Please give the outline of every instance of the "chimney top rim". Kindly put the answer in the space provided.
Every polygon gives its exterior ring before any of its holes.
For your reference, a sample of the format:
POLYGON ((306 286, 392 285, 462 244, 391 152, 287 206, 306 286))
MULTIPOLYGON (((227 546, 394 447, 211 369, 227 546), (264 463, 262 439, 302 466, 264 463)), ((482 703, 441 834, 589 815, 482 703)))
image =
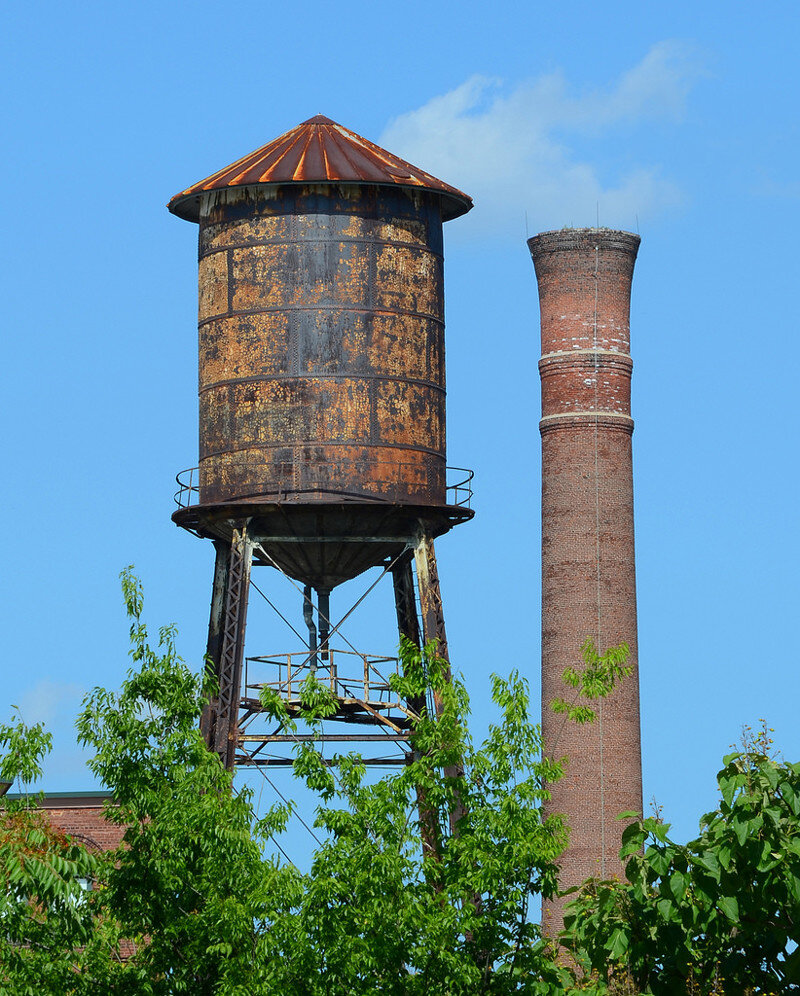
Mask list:
POLYGON ((532 255, 538 255, 543 253, 565 251, 586 251, 595 248, 606 250, 616 250, 625 252, 636 256, 641 240, 640 235, 619 229, 587 227, 583 228, 567 228, 544 231, 527 239, 527 245, 532 255))

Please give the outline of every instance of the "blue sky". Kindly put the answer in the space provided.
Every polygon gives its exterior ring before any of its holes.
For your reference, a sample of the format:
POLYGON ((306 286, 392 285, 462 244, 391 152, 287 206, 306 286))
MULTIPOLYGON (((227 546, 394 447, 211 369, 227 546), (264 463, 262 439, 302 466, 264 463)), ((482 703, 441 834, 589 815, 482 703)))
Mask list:
MULTIPOLYGON (((451 653, 475 697, 477 731, 489 720, 484 707, 489 672, 519 667, 536 685, 539 655, 539 405, 537 288, 524 237, 552 226, 602 224, 641 232, 632 311, 635 486, 645 793, 656 798, 684 837, 714 802, 714 772, 743 725, 766 716, 788 758, 800 759, 799 678, 794 653, 798 601, 796 297, 800 200, 797 51, 800 16, 792 4, 687 3, 365 4, 343 5, 40 3, 6 5, 0 17, 4 208, 2 408, 5 516, 2 589, 4 699, 53 727, 58 743, 45 784, 51 790, 91 788, 70 729, 82 694, 96 684, 117 686, 129 662, 117 572, 132 562, 143 579, 151 624, 177 623, 183 655, 198 664, 204 650, 213 550, 170 523, 173 474, 196 462, 196 228, 167 214, 168 197, 316 113, 324 113, 474 195, 474 212, 446 226, 449 463, 476 469, 476 518, 438 544, 451 653)), ((353 634, 369 649, 393 649, 391 593, 372 595, 353 634)), ((248 652, 291 649, 291 633, 251 610, 248 652)))

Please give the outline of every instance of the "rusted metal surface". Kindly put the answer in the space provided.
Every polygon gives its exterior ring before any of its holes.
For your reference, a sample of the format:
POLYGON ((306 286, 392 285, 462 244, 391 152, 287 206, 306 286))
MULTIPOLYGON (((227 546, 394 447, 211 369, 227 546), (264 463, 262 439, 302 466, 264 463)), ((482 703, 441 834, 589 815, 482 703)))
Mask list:
MULTIPOLYGON (((225 606, 228 587, 228 573, 230 558, 230 546, 221 540, 214 540, 215 564, 206 653, 206 669, 215 680, 218 689, 220 676, 219 671, 222 649, 225 606)), ((219 709, 219 695, 215 694, 206 705, 201 716, 200 728, 205 741, 210 747, 214 747, 216 726, 219 709)))
POLYGON ((343 182, 347 183, 389 185, 436 191, 441 198, 443 220, 465 214, 473 205, 468 195, 324 116, 318 115, 174 196, 168 204, 170 211, 188 220, 198 221, 204 196, 210 192, 238 187, 267 184, 343 182))
POLYGON ((395 604, 399 635, 410 640, 419 647, 421 642, 420 626, 417 611, 412 568, 411 563, 413 555, 409 552, 401 557, 392 569, 395 604))
MULTIPOLYGON (((401 556, 392 568, 393 583, 399 639, 407 639, 417 646, 421 647, 421 632, 417 609, 412 566, 413 554, 409 551, 401 556)), ((417 715, 422 715, 426 710, 425 696, 417 696, 407 702, 409 706, 417 715)))
MULTIPOLYGON (((419 648, 421 644, 421 631, 417 608, 412 565, 413 561, 413 552, 407 551, 392 568, 396 612, 399 636, 408 639, 419 648)), ((424 787, 417 785, 416 794, 423 854, 426 858, 440 855, 440 847, 438 815, 428 802, 428 794, 424 787)), ((427 713, 427 703, 425 694, 411 697, 407 703, 410 709, 421 717, 427 713)), ((417 761, 420 757, 420 751, 412 745, 412 758, 417 761)))
POLYGON ((230 519, 247 517, 284 571, 318 590, 327 590, 396 555, 418 534, 421 509, 434 536, 471 517, 469 473, 448 494, 446 461, 442 222, 471 208, 468 196, 325 118, 316 118, 172 199, 172 212, 199 223, 199 339, 200 469, 187 488, 189 506, 175 514, 174 521, 197 534, 227 541, 230 519), (361 509, 355 516, 341 506, 344 502, 361 509))
POLYGON ((217 563, 212 601, 207 657, 209 667, 213 669, 218 682, 217 694, 211 699, 201 718, 201 730, 210 748, 218 753, 225 767, 231 770, 234 766, 240 698, 242 666, 252 558, 252 540, 248 537, 246 524, 236 524, 230 545, 226 550, 220 543, 217 548, 217 563), (227 554, 227 569, 222 565, 227 554))
MULTIPOLYGON (((436 557, 433 539, 429 532, 424 532, 420 537, 414 550, 422 623, 423 636, 425 643, 436 640, 436 652, 446 665, 445 677, 448 683, 451 679, 450 659, 445 626, 442 597, 436 557)), ((456 797, 449 818, 451 833, 457 834, 457 826, 466 811, 460 797, 456 797)), ((447 777, 454 779, 462 778, 464 771, 461 762, 445 767, 444 772, 447 777)), ((437 715, 442 716, 444 705, 441 694, 433 690, 433 705, 437 715)))
POLYGON ((387 748, 389 752, 380 758, 372 758, 372 763, 392 765, 405 763, 408 757, 411 722, 415 716, 391 689, 389 675, 397 672, 398 658, 365 654, 329 647, 326 659, 313 666, 311 650, 287 654, 247 658, 239 723, 236 739, 238 750, 235 762, 241 766, 285 765, 290 762, 297 744, 313 742, 338 743, 366 743, 387 748), (265 723, 266 714, 259 698, 262 689, 267 688, 282 699, 290 717, 302 719, 302 685, 311 674, 331 693, 336 705, 336 712, 327 718, 324 733, 298 733, 294 728, 280 726, 276 730, 270 719, 265 723), (376 733, 350 733, 334 732, 340 724, 363 726, 380 731, 376 733))
MULTIPOLYGON (((250 564, 270 565, 299 585, 310 640, 301 666, 329 676, 339 705, 331 723, 365 724, 383 732, 394 753, 364 763, 405 763, 412 704, 376 696, 379 687, 365 669, 360 692, 342 686, 329 641, 370 590, 333 626, 330 619, 330 590, 377 565, 386 575, 404 557, 402 570, 394 573, 399 628, 419 641, 410 552, 424 535, 416 554, 426 638, 438 637, 440 654, 447 651, 432 539, 471 517, 471 472, 461 471, 448 493, 446 459, 442 223, 471 209, 468 196, 325 118, 316 118, 171 199, 171 212, 199 223, 199 339, 200 467, 182 486, 174 521, 199 536, 214 539, 218 552, 208 649, 221 691, 203 715, 203 735, 227 764, 291 763, 269 752, 269 745, 296 740, 295 731, 253 728, 265 714, 259 699, 240 689, 250 564)), ((376 735, 334 735, 336 740, 376 740, 376 735)))
MULTIPOLYGON (((446 503, 450 506, 471 510, 473 495, 473 487, 474 471, 464 468, 446 466, 447 481, 446 492, 447 492, 446 503)), ((172 497, 179 509, 186 509, 200 504, 200 467, 192 467, 180 472, 176 476, 177 490, 172 497)), ((289 495, 281 493, 277 496, 280 501, 289 495)))
POLYGON ((304 502, 342 496, 433 505, 446 504, 444 333, 441 218, 438 198, 428 193, 367 187, 347 191, 299 186, 277 196, 211 207, 200 216, 200 503, 204 504, 271 495, 304 502))
MULTIPOLYGON (((421 536, 414 551, 422 619, 423 638, 426 644, 433 640, 437 640, 437 655, 449 664, 449 653, 443 613, 443 606, 435 551, 432 537, 426 533, 421 536)), ((436 712, 441 711, 441 703, 435 699, 436 712)))
MULTIPOLYGON (((250 534, 269 552, 271 560, 262 562, 276 566, 295 581, 328 590, 398 556, 417 535, 421 517, 425 518, 427 531, 434 537, 444 534, 457 524, 471 519, 474 513, 466 508, 447 506, 437 509, 415 505, 371 502, 310 503, 306 504, 283 502, 237 502, 209 506, 197 505, 174 512, 173 521, 199 536, 231 542, 231 517, 248 517, 250 534)), ((257 563, 263 560, 257 548, 255 555, 257 563)))

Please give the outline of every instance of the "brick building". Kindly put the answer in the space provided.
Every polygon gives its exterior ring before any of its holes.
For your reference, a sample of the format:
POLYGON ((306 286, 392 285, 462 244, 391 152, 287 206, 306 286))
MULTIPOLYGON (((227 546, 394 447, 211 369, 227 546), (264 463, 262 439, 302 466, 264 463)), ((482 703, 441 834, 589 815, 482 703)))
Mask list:
MULTIPOLYGON (((104 818, 104 806, 113 797, 107 792, 85 791, 81 792, 58 792, 46 793, 39 802, 39 809, 46 814, 52 826, 67 833, 90 849, 104 851, 116 848, 121 842, 125 828, 109 822, 104 818)), ((19 799, 19 794, 9 793, 8 799, 19 799)))
POLYGON ((125 828, 106 821, 103 812, 105 803, 111 799, 111 794, 102 792, 56 792, 46 794, 41 802, 40 807, 47 815, 52 825, 61 829, 90 848, 104 851, 114 849, 120 844, 125 828))

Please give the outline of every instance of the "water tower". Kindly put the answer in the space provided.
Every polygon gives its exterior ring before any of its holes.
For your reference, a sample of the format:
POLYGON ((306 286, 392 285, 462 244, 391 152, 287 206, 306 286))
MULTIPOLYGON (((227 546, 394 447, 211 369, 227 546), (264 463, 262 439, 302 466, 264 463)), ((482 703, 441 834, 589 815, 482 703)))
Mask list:
POLYGON ((466 213, 473 204, 465 194, 320 115, 173 197, 168 210, 199 225, 199 467, 180 475, 175 523, 214 544, 216 551, 207 658, 219 682, 219 694, 208 705, 202 721, 204 736, 226 765, 280 763, 273 750, 288 738, 284 730, 252 732, 261 713, 257 689, 268 684, 295 710, 300 682, 310 672, 329 685, 339 704, 335 719, 351 732, 328 735, 325 740, 379 740, 403 747, 413 709, 390 692, 386 671, 392 661, 334 649, 330 594, 337 586, 379 566, 393 579, 399 631, 417 641, 437 638, 444 657, 447 647, 433 540, 471 517, 469 473, 457 471, 449 487, 446 463, 442 223, 466 213), (244 640, 252 566, 272 568, 298 589, 298 612, 308 632, 302 654, 246 658, 244 640))

